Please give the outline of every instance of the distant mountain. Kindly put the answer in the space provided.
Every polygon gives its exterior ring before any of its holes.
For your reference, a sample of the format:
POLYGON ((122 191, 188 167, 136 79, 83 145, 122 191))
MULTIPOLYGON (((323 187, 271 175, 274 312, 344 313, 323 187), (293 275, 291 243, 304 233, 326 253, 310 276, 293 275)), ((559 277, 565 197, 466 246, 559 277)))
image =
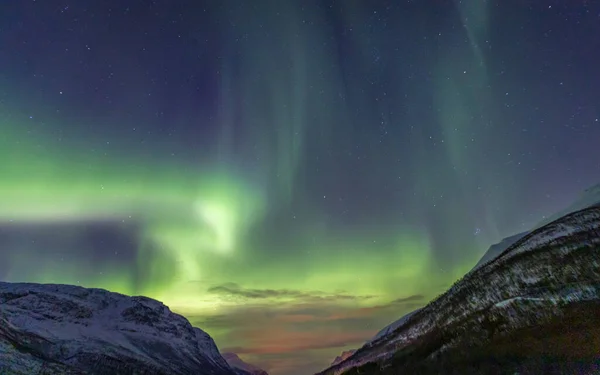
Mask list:
POLYGON ((192 326, 185 318, 172 312, 163 303, 144 297, 131 297, 98 289, 90 289, 67 285, 12 283, 0 282, 0 374, 23 375, 39 374, 104 375, 136 374, 155 375, 232 375, 236 374, 220 354, 212 338, 205 332, 192 326))
POLYGON ((326 374, 465 374, 495 373, 546 374, 599 373, 600 367, 600 205, 593 205, 582 210, 570 213, 523 236, 507 248, 496 258, 484 263, 457 282, 445 293, 409 317, 394 330, 365 345, 348 358, 321 373, 326 374))
POLYGON ((266 371, 245 362, 235 353, 225 352, 227 353, 222 353, 223 357, 231 367, 235 370, 237 374, 242 375, 269 375, 266 371))
POLYGON ((352 355, 357 350, 351 349, 353 350, 343 351, 340 356, 337 356, 331 364, 332 366, 342 362, 343 361, 352 355))

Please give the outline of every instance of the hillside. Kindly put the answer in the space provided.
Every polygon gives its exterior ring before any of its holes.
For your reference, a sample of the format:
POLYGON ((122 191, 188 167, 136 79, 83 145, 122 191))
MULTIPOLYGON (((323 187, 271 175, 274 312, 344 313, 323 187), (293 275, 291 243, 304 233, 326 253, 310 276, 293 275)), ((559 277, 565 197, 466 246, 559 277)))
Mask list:
POLYGON ((144 297, 130 297, 98 289, 90 289, 67 285, 8 283, 0 282, 0 374, 22 375, 41 374, 104 374, 108 375, 131 374, 158 375, 236 375, 222 357, 211 337, 203 331, 192 326, 185 318, 170 311, 168 307, 157 301, 144 297))
POLYGON ((322 374, 358 373, 365 374, 439 373, 443 369, 442 373, 503 373, 510 371, 523 373, 538 373, 542 367, 546 373, 573 373, 575 366, 593 367, 600 359, 599 331, 595 327, 600 326, 600 206, 594 206, 570 214, 531 232, 507 248, 496 258, 476 269, 457 282, 445 293, 411 316, 406 323, 392 333, 365 345, 345 361, 327 369, 322 374), (566 340, 570 344, 565 347, 556 345, 566 340), (523 350, 523 344, 532 350, 523 350))

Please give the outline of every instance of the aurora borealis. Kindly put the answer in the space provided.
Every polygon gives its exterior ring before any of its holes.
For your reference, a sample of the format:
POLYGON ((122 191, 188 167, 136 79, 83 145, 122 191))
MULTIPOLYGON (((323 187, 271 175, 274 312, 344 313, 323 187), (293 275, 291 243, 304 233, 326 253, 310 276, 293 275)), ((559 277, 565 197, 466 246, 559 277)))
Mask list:
POLYGON ((600 5, 593 2, 476 1, 436 2, 226 0, 217 2, 177 1, 14 1, 0 3, 0 276, 2 280, 76 284, 157 298, 210 334, 222 351, 231 351, 274 374, 305 374, 325 368, 341 351, 359 346, 390 322, 435 297, 470 269, 492 243, 528 228, 572 201, 581 190, 600 181, 600 76, 595 65, 600 59, 600 5))

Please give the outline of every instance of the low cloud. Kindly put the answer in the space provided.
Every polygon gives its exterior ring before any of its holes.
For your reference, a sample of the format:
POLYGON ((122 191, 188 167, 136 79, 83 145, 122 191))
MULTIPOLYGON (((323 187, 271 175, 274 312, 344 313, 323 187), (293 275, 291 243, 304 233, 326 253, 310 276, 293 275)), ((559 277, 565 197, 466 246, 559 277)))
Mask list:
POLYGON ((246 288, 234 283, 226 283, 210 287, 207 291, 212 294, 216 294, 226 298, 240 298, 256 300, 267 299, 283 299, 306 300, 318 300, 334 302, 337 301, 355 301, 373 298, 375 296, 363 295, 358 296, 344 293, 328 293, 320 291, 304 291, 288 289, 258 289, 246 288))
POLYGON ((407 297, 401 298, 399 298, 391 302, 393 303, 390 303, 396 305, 400 304, 403 304, 413 302, 423 302, 425 298, 425 296, 420 294, 415 294, 417 295, 412 295, 407 297))

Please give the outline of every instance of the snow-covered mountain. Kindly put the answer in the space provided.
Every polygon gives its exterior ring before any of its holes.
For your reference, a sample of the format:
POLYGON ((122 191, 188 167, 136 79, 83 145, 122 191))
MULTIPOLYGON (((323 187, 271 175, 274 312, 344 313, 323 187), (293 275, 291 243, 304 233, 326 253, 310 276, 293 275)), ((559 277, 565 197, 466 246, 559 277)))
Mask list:
MULTIPOLYGON (((529 232, 524 232, 505 238, 500 242, 491 246, 473 268, 470 272, 471 272, 495 258, 512 245, 529 233, 529 232)), ((391 323, 379 331, 372 339, 367 342, 367 344, 377 340, 393 332, 407 322, 409 318, 419 311, 419 308, 406 314, 399 319, 391 323)))
POLYGON ((242 375, 269 375, 266 371, 248 363, 244 362, 236 353, 227 352, 222 354, 223 357, 231 367, 235 370, 237 374, 242 375))
POLYGON ((24 375, 37 374, 105 374, 109 375, 130 374, 163 375, 235 375, 234 371, 220 354, 212 338, 205 332, 192 326, 185 318, 172 312, 162 303, 146 297, 131 297, 98 289, 89 289, 76 286, 48 284, 13 283, 0 282, 0 374, 24 375))
MULTIPOLYGON (((498 243, 491 246, 490 247, 469 273, 473 272, 483 265, 491 261, 496 258, 506 250, 531 232, 544 226, 568 214, 596 205, 600 204, 600 183, 583 191, 581 195, 569 206, 553 215, 545 219, 528 231, 522 232, 505 238, 498 243)), ((365 344, 370 344, 393 332, 400 327, 407 323, 408 319, 420 310, 418 309, 403 316, 382 329, 370 340, 365 344)), ((348 356, 343 357, 339 356, 333 361, 332 366, 346 359, 348 356)))
POLYGON ((525 356, 520 363, 506 362, 504 371, 527 373, 527 366, 534 366, 534 373, 553 373, 545 370, 540 372, 540 357, 547 358, 547 351, 562 357, 570 346, 579 348, 593 346, 590 350, 581 350, 567 353, 577 362, 591 365, 600 364, 600 348, 591 343, 589 334, 600 322, 600 214, 600 204, 570 214, 531 232, 515 242, 494 259, 483 264, 458 281, 445 293, 415 313, 391 332, 365 345, 344 361, 326 370, 321 374, 361 373, 366 374, 437 373, 459 357, 463 362, 451 364, 451 368, 468 373, 485 372, 481 367, 474 372, 469 372, 464 368, 477 354, 478 365, 496 366, 499 362, 489 363, 489 357, 500 362, 512 346, 518 347, 522 341, 539 345, 540 354, 525 347, 511 356, 525 356), (576 316, 581 326, 575 324, 559 325, 576 316), (534 339, 530 337, 545 331, 545 337, 534 339), (555 340, 545 344, 543 340, 555 340))
MULTIPOLYGON (((491 246, 473 268, 468 272, 470 273, 476 270, 480 267, 496 258, 507 249, 533 231, 542 227, 566 215, 595 205, 600 204, 600 183, 583 191, 581 195, 570 205, 564 209, 538 223, 535 227, 528 231, 522 232, 505 238, 498 243, 491 246)), ((418 309, 403 316, 382 329, 370 340, 365 344, 369 344, 393 332, 407 322, 409 318, 419 311, 418 309)), ((338 356, 332 365, 339 363, 342 356, 338 356)))

